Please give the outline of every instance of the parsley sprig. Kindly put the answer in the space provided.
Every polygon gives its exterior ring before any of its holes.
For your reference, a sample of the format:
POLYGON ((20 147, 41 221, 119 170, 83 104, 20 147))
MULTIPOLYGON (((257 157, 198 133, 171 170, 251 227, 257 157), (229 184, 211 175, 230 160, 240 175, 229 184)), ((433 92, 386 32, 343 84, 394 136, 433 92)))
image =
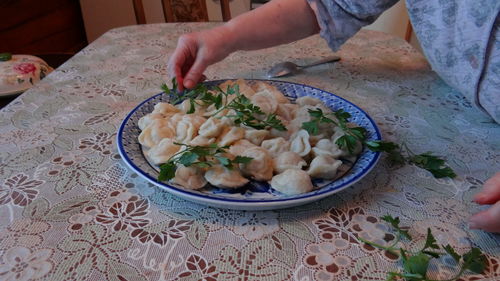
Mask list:
POLYGON ((192 166, 203 168, 207 168, 217 164, 220 164, 229 169, 233 169, 235 164, 247 164, 254 158, 241 156, 237 156, 232 160, 223 155, 227 152, 228 146, 219 146, 215 143, 207 146, 195 146, 179 143, 174 143, 174 144, 186 147, 170 157, 167 162, 160 165, 160 172, 158 176, 158 181, 168 181, 175 177, 175 173, 178 165, 183 165, 187 167, 192 166))
POLYGON ((399 147, 400 146, 392 142, 378 141, 369 141, 364 143, 370 150, 387 152, 389 155, 389 161, 394 165, 401 165, 407 163, 415 165, 428 171, 436 178, 442 178, 447 177, 452 178, 456 177, 455 172, 448 166, 446 164, 444 160, 434 155, 430 152, 426 152, 421 154, 415 154, 404 144, 404 149, 399 147))
POLYGON ((341 148, 347 148, 350 153, 354 153, 353 152, 358 142, 363 142, 365 139, 366 129, 362 127, 348 127, 348 119, 352 116, 347 112, 342 109, 326 114, 319 108, 316 109, 308 109, 309 114, 311 117, 311 121, 302 123, 302 128, 306 130, 309 134, 314 135, 318 135, 320 130, 320 125, 326 123, 330 123, 336 126, 340 127, 345 134, 337 139, 335 143, 341 148))
POLYGON ((428 279, 427 274, 429 265, 432 259, 436 259, 444 255, 450 255, 461 268, 456 275, 445 281, 457 280, 467 270, 480 274, 485 270, 487 263, 486 258, 478 248, 473 248, 468 252, 463 255, 458 254, 451 245, 442 246, 438 244, 430 228, 428 228, 424 246, 419 251, 414 252, 397 246, 403 237, 411 241, 412 238, 406 229, 405 231, 399 226, 400 220, 389 215, 380 218, 392 226, 396 233, 396 239, 390 246, 384 246, 358 237, 359 240, 374 247, 382 249, 400 257, 402 262, 403 267, 403 271, 397 271, 389 272, 386 280, 397 280, 402 279, 412 281, 437 281, 439 280, 428 279))
POLYGON ((286 128, 278 118, 276 114, 266 114, 257 106, 251 103, 250 99, 240 93, 238 84, 228 85, 226 91, 215 85, 212 89, 207 88, 204 84, 199 84, 194 88, 180 93, 177 89, 177 81, 173 77, 172 82, 173 87, 170 90, 166 84, 161 85, 162 90, 172 98, 172 103, 177 103, 183 100, 188 99, 190 103, 190 108, 186 114, 194 114, 196 104, 206 106, 214 105, 216 112, 211 116, 215 116, 220 112, 226 109, 233 110, 235 114, 225 116, 234 119, 235 124, 242 124, 257 129, 274 128, 281 131, 286 131, 286 128), (230 96, 235 96, 230 102, 230 96))
POLYGON ((302 123, 302 128, 306 130, 313 135, 319 134, 320 129, 320 124, 325 123, 331 123, 341 128, 346 134, 337 139, 335 143, 341 148, 347 148, 351 154, 359 141, 369 149, 376 152, 387 152, 389 155, 388 159, 394 165, 402 165, 406 163, 412 164, 431 172, 434 177, 439 178, 447 177, 452 178, 457 177, 452 169, 446 165, 444 160, 428 152, 420 154, 415 154, 405 146, 404 150, 396 144, 392 142, 380 141, 366 141, 366 130, 362 127, 349 127, 347 124, 351 115, 347 112, 341 109, 332 113, 324 114, 322 110, 318 109, 309 109, 308 111, 311 117, 311 121, 302 123), (331 118, 335 117, 336 121, 331 118))

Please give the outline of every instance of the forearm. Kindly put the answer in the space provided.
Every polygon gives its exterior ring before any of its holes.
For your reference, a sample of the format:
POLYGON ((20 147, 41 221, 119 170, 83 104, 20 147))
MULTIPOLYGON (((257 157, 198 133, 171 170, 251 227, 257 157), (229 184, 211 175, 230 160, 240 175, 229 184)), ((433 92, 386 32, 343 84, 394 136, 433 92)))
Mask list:
POLYGON ((308 4, 306 0, 274 0, 256 9, 237 17, 220 27, 228 38, 229 48, 231 51, 244 50, 252 50, 266 48, 295 41, 309 36, 319 32, 319 27, 314 13, 308 4))

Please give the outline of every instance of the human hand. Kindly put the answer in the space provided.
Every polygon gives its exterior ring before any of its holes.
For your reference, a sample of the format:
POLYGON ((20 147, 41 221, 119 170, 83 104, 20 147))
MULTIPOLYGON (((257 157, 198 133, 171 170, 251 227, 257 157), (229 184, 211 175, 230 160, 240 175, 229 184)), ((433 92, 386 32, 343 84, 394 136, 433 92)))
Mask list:
POLYGON ((482 229, 486 231, 500 233, 500 172, 497 172, 496 174, 484 183, 483 188, 480 192, 475 195, 474 200, 477 203, 482 205, 489 204, 493 204, 489 209, 480 212, 472 216, 469 220, 469 227, 472 229, 482 229))
POLYGON ((223 59, 232 52, 230 47, 231 39, 229 31, 223 26, 200 32, 191 33, 182 35, 179 39, 176 49, 170 57, 168 64, 168 72, 171 77, 176 77, 180 90, 187 88, 192 88, 204 78, 203 73, 208 66, 223 59))

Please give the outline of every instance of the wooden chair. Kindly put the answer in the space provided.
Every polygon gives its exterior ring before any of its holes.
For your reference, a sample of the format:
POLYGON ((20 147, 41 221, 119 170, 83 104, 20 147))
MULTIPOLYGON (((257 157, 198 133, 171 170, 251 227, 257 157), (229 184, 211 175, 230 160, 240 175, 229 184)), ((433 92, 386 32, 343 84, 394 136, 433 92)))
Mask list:
MULTIPOLYGON (((164 15, 166 22, 188 22, 192 21, 199 22, 203 22, 208 21, 208 13, 205 0, 161 0, 164 15)), ((145 24, 146 22, 145 14, 142 0, 133 0, 135 16, 138 24, 145 24)), ((218 0, 220 1, 222 16, 224 21, 227 21, 231 19, 229 0, 218 0)))

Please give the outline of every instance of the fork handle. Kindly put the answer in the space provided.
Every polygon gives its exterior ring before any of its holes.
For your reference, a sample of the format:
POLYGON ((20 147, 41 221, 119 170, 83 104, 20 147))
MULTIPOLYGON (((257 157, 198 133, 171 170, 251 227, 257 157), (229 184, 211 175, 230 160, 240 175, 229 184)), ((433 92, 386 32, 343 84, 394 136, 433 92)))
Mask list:
POLYGON ((326 63, 339 61, 341 58, 338 56, 330 56, 312 63, 306 65, 300 66, 302 68, 306 68, 322 64, 326 63))

